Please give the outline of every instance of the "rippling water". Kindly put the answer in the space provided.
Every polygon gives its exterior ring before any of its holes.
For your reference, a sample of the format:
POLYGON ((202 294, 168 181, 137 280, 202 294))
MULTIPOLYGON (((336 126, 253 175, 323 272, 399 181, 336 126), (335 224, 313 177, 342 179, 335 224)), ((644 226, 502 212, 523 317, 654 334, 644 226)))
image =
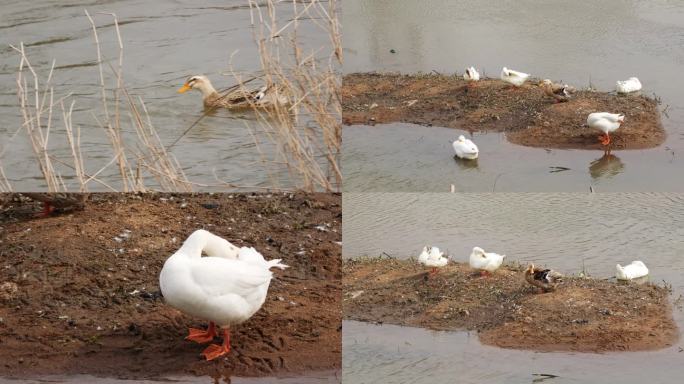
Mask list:
MULTIPOLYGON (((97 24, 105 60, 117 60, 118 48, 111 17, 97 12, 113 12, 117 14, 124 43, 124 80, 131 94, 144 98, 152 123, 167 146, 181 136, 204 112, 199 92, 177 94, 176 90, 190 74, 208 75, 218 90, 235 84, 233 77, 224 75, 232 67, 237 74, 251 73, 260 68, 258 52, 254 42, 248 0, 211 0, 199 2, 190 0, 162 1, 128 0, 42 0, 32 1, 4 0, 0 6, 0 105, 0 163, 15 190, 35 190, 45 187, 25 133, 14 134, 21 126, 22 121, 16 93, 16 73, 21 57, 8 46, 24 42, 27 54, 39 75, 46 78, 53 58, 57 61, 53 79, 56 91, 55 99, 73 91, 75 96, 74 126, 80 126, 82 147, 91 174, 112 159, 112 150, 104 133, 91 114, 91 108, 100 113, 100 92, 96 50, 90 25, 84 13, 87 8, 97 24)), ((246 123, 255 121, 252 113, 220 111, 214 115, 205 118, 175 145, 172 151, 189 179, 195 182, 217 185, 214 174, 221 180, 245 186, 271 186, 290 187, 293 183, 279 164, 264 164, 246 123)), ((330 45, 328 37, 304 19, 300 24, 300 36, 303 46, 319 48, 330 45)), ((59 157, 70 159, 68 144, 62 135, 61 116, 55 116, 49 145, 59 157)), ((277 8, 285 23, 293 17, 292 4, 284 1, 277 8)), ((261 136, 260 149, 269 160, 276 149, 261 136)), ((116 170, 112 167, 103 174, 106 181, 115 177, 116 170)), ((124 115, 123 129, 133 135, 133 129, 124 115)), ((259 128, 252 124, 252 130, 260 137, 259 128)))
MULTIPOLYGON (((614 276, 615 264, 641 260, 650 268, 650 281, 657 283, 665 281, 673 287, 673 300, 684 292, 684 194, 636 193, 483 193, 344 193, 343 198, 343 257, 377 256, 384 252, 399 259, 416 256, 425 244, 435 245, 447 251, 453 260, 466 262, 473 246, 479 246, 490 251, 507 254, 507 262, 530 262, 551 267, 567 274, 578 274, 584 267, 591 276, 602 278, 614 276)), ((558 382, 570 383, 617 382, 642 382, 647 377, 656 382, 670 382, 684 373, 679 350, 684 344, 681 340, 670 348, 653 352, 604 354, 554 353, 537 353, 526 351, 511 351, 480 345, 476 334, 464 332, 435 332, 419 329, 345 322, 343 333, 343 374, 346 382, 374 382, 381 378, 390 383, 431 382, 457 377, 466 382, 531 382, 533 373, 548 373, 563 376, 558 382)), ((680 330, 684 329, 684 313, 676 308, 674 314, 680 330)))
POLYGON ((450 160, 453 153, 445 139, 456 139, 459 131, 437 128, 425 128, 394 124, 371 128, 361 126, 344 129, 344 148, 345 191, 446 191, 453 182, 459 191, 491 191, 494 178, 501 174, 497 191, 585 191, 591 183, 600 184, 602 191, 684 191, 684 178, 678 177, 684 165, 684 100, 681 96, 680 72, 684 64, 684 3, 670 0, 647 0, 555 3, 540 3, 534 0, 461 2, 446 0, 397 2, 369 0, 347 0, 343 7, 344 26, 345 72, 380 71, 462 73, 465 67, 474 65, 495 78, 503 66, 528 72, 537 77, 561 80, 584 88, 590 83, 602 90, 614 90, 616 80, 637 76, 644 85, 644 95, 656 94, 662 99, 663 123, 668 135, 666 142, 656 149, 612 152, 620 161, 611 165, 611 170, 602 175, 586 171, 592 161, 601 157, 601 152, 516 148, 498 135, 476 135, 481 151, 479 172, 465 172, 450 160), (569 167, 573 171, 547 175, 550 166, 569 167), (402 170, 396 164, 406 164, 402 170))

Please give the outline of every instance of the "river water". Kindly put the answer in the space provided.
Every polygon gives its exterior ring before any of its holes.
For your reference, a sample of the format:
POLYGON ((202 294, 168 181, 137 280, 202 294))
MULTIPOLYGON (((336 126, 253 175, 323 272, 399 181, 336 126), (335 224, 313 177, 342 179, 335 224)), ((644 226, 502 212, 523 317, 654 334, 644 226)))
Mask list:
MULTIPOLYGON (((262 162, 263 158, 272 159, 276 149, 263 137, 253 115, 248 112, 221 111, 203 119, 185 136, 181 135, 204 113, 199 92, 175 93, 187 77, 196 74, 206 74, 218 90, 235 84, 229 68, 245 77, 261 68, 250 20, 248 0, 209 0, 200 2, 189 0, 159 1, 131 0, 4 0, 0 6, 0 118, 0 164, 14 189, 36 191, 45 187, 26 134, 20 129, 22 121, 16 93, 16 77, 20 56, 8 46, 23 42, 28 56, 41 78, 47 78, 53 58, 56 62, 53 81, 57 98, 73 91, 76 102, 73 118, 75 127, 80 126, 82 147, 87 170, 93 173, 113 158, 112 147, 90 111, 101 113, 97 55, 91 27, 83 9, 88 10, 98 26, 104 59, 116 62, 118 55, 117 38, 111 17, 97 12, 113 12, 117 14, 124 45, 124 81, 131 95, 144 99, 151 120, 164 144, 168 145, 183 136, 171 151, 191 181, 209 186, 195 188, 201 190, 226 190, 215 178, 242 186, 290 188, 293 184, 282 165, 262 162), (261 147, 257 150, 253 133, 258 137, 261 147)), ((310 22, 304 20, 299 25, 299 36, 304 47, 330 47, 329 38, 310 22)), ((61 122, 61 114, 57 108, 50 139, 51 152, 63 159, 71 159, 61 122)), ((283 25, 293 17, 292 2, 283 2, 276 8, 283 25)), ((117 179, 116 167, 110 167, 99 177, 110 182, 117 179)), ((125 115, 123 129, 129 136, 135 134, 125 115)))
POLYGON ((446 0, 416 1, 347 0, 343 7, 345 60, 344 73, 375 71, 462 73, 465 67, 473 65, 483 70, 488 76, 497 77, 503 66, 530 73, 536 77, 560 80, 582 87, 592 84, 600 90, 614 90, 615 81, 637 75, 644 86, 643 94, 661 97, 662 121, 668 135, 665 143, 657 148, 646 150, 612 151, 616 157, 606 175, 589 170, 594 161, 602 157, 602 151, 525 148, 509 144, 501 134, 474 134, 481 152, 478 168, 465 170, 452 160, 453 152, 447 140, 454 140, 462 132, 441 127, 420 127, 404 124, 386 124, 373 127, 344 127, 343 136, 344 149, 345 191, 446 191, 453 183, 458 191, 491 191, 497 178, 496 191, 586 191, 591 184, 603 191, 684 191, 684 178, 681 171, 684 165, 684 100, 681 96, 680 72, 684 64, 684 2, 668 0, 613 0, 597 2, 538 2, 533 0, 460 2, 446 0), (550 166, 566 167, 571 170, 549 175, 550 166))
MULTIPOLYGON (((652 193, 455 193, 344 193, 343 197, 344 211, 343 257, 378 256, 383 252, 398 258, 416 257, 425 244, 440 246, 456 261, 467 262, 472 247, 479 246, 489 251, 507 254, 507 263, 533 263, 550 267, 567 274, 577 274, 584 268, 589 275, 600 278, 614 277, 615 264, 641 260, 650 268, 650 281, 661 285, 664 280, 673 287, 673 301, 684 293, 684 195, 652 193)), ((624 382, 675 382, 684 372, 681 349, 684 345, 681 339, 671 347, 659 351, 595 354, 573 353, 542 353, 508 350, 480 345, 475 332, 435 332, 422 329, 393 326, 380 326, 348 321, 343 324, 343 379, 350 383, 374 382, 383 379, 391 383, 423 383, 459 378, 459 382, 486 382, 490 383, 531 382, 536 372, 562 376, 549 382, 577 383, 624 382)), ((680 330, 684 329, 684 313, 675 307, 674 316, 680 330)))

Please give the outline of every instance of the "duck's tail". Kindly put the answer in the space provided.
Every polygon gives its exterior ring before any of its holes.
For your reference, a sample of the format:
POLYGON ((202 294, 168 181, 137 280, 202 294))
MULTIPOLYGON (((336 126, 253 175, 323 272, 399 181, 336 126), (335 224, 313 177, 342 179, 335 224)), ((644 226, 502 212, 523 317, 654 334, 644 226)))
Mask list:
POLYGON ((279 268, 279 269, 283 270, 290 266, 280 263, 282 259, 275 259, 267 261, 268 269, 275 267, 279 268))

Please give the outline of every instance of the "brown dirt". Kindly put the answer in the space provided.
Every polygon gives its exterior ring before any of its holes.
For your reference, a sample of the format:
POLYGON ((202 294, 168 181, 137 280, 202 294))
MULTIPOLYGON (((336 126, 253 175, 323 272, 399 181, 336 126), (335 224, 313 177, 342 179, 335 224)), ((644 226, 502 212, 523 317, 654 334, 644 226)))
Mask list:
POLYGON ((341 363, 341 261, 341 200, 339 194, 218 194, 172 195, 92 194, 88 199, 85 210, 46 218, 33 218, 43 205, 5 194, 0 215, 0 284, 6 283, 7 296, 0 299, 0 376, 17 376, 80 373, 128 378, 157 377, 173 374, 211 375, 215 377, 280 375, 316 370, 339 370, 341 363), (158 276, 163 263, 191 232, 203 227, 238 245, 255 246, 267 259, 281 258, 291 267, 283 271, 275 270, 266 303, 251 319, 233 329, 231 354, 226 358, 208 362, 201 359, 199 354, 205 346, 185 341, 188 327, 207 326, 201 320, 188 317, 164 304, 159 292, 158 276), (117 243, 115 238, 130 229, 129 238, 117 243), (19 289, 12 294, 12 283, 19 289))
POLYGON ((366 259, 345 261, 343 267, 344 313, 345 319, 422 327, 439 330, 477 330, 482 343, 508 348, 548 351, 571 351, 588 352, 649 350, 671 346, 677 339, 678 335, 666 289, 653 285, 621 284, 587 278, 566 278, 556 291, 543 294, 525 282, 522 270, 504 266, 491 277, 482 278, 465 264, 450 264, 429 280, 424 269, 411 260, 366 259))
POLYGON ((598 139, 599 132, 584 126, 588 113, 602 111, 625 113, 625 122, 613 136, 612 149, 639 149, 656 147, 664 142, 666 135, 661 123, 656 101, 648 97, 637 95, 624 96, 586 90, 580 91, 568 102, 557 104, 537 86, 538 80, 529 81, 519 90, 511 90, 506 83, 495 79, 486 79, 479 81, 477 87, 467 88, 464 80, 459 77, 432 74, 428 75, 410 75, 367 73, 356 73, 344 75, 342 91, 343 122, 348 125, 399 122, 457 128, 472 131, 487 131, 506 132, 506 136, 511 142, 525 146, 553 148, 602 149, 598 139))

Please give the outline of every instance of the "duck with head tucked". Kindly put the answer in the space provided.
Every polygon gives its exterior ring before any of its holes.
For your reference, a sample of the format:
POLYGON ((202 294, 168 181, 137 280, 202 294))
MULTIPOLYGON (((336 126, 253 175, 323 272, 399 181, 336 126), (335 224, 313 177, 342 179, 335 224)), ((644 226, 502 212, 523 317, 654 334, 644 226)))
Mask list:
POLYGON ((480 270, 480 276, 487 276, 499 268, 502 264, 506 255, 501 255, 496 253, 490 252, 485 252, 482 248, 478 247, 474 247, 470 256, 469 260, 469 264, 471 268, 480 270))
POLYGON ((516 90, 523 85, 523 84, 530 76, 529 74, 509 69, 507 67, 503 67, 501 74, 501 80, 502 80, 512 85, 516 90))
POLYGON ((544 269, 535 267, 534 264, 530 264, 525 271, 525 280, 530 284, 538 288, 543 292, 549 292, 553 290, 557 287, 558 283, 562 281, 563 275, 551 269, 544 269))
POLYGON ((208 361, 226 355, 230 350, 230 326, 245 322, 261 308, 265 301, 270 282, 273 276, 271 268, 285 269, 287 265, 282 264, 280 259, 267 260, 252 247, 236 247, 226 240, 205 230, 197 230, 186 239, 181 248, 168 258, 164 264, 159 277, 160 286, 165 302, 171 306, 189 315, 209 321, 209 328, 205 330, 191 328, 186 340, 202 343, 211 342, 217 334, 217 327, 223 329, 223 341, 221 345, 211 344, 201 353, 208 361), (208 256, 202 257, 203 251, 208 256))

